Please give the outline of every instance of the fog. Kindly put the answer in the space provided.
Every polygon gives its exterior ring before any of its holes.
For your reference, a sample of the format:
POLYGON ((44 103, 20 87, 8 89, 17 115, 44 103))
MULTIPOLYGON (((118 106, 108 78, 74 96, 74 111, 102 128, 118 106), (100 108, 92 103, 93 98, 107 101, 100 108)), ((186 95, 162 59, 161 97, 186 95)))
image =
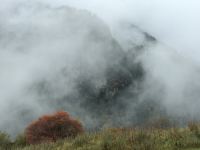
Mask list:
POLYGON ((199 54, 199 41, 198 36, 200 32, 199 25, 200 25, 199 16, 199 8, 200 2, 197 0, 175 0, 177 1, 169 0, 165 0, 161 1, 157 0, 152 0, 148 1, 142 0, 114 0, 116 1, 111 0, 107 1, 97 0, 94 1, 90 0, 86 1, 82 0, 70 1, 72 0, 61 0, 54 2, 47 0, 45 0, 55 6, 62 6, 63 4, 73 6, 78 8, 85 9, 89 10, 95 13, 110 25, 110 28, 114 28, 118 25, 116 24, 123 21, 131 22, 153 35, 163 42, 175 49, 184 55, 191 57, 197 61, 199 60, 197 54, 199 54))
POLYGON ((200 2, 193 0, 167 0, 163 1, 153 0, 146 2, 143 0, 111 0, 107 1, 99 0, 94 1, 90 0, 60 0, 56 1, 45 0, 42 2, 38 1, 16 0, 8 0, 0 6, 0 120, 0 130, 6 131, 13 135, 23 131, 24 127, 32 120, 45 113, 50 113, 57 110, 64 110, 78 118, 89 128, 99 127, 100 125, 107 126, 118 124, 125 126, 140 122, 144 116, 140 114, 140 107, 142 110, 144 104, 148 103, 160 107, 148 115, 158 115, 163 113, 168 116, 185 118, 190 119, 198 119, 200 113, 198 109, 200 105, 199 92, 200 87, 199 78, 200 71, 199 56, 200 42, 198 36, 200 34, 199 7, 200 2), (120 74, 129 81, 124 83, 127 87, 115 97, 108 94, 112 102, 93 104, 93 98, 87 96, 96 94, 109 84, 110 78, 115 77, 115 73, 120 74), (129 77, 135 74, 130 72, 136 70, 132 69, 139 63, 146 74, 141 77, 129 77), (128 60, 128 67, 121 63, 125 56, 128 60), (102 113, 109 114, 108 117, 103 115, 98 118, 96 114, 102 113), (86 90, 95 88, 92 94, 86 90), (118 119, 118 110, 122 115, 118 119), (120 110, 123 105, 124 111, 120 110), (87 80, 87 84, 82 86, 87 80))

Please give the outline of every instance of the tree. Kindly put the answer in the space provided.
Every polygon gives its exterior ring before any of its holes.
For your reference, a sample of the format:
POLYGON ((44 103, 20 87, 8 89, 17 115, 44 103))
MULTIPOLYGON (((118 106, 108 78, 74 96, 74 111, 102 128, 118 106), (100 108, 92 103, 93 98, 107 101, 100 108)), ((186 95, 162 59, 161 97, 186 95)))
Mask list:
POLYGON ((41 117, 37 120, 33 122, 27 127, 25 131, 25 135, 26 139, 29 144, 37 144, 45 142, 55 142, 56 140, 65 138, 70 137, 74 137, 83 132, 83 128, 80 122, 70 117, 68 113, 63 111, 59 111, 51 115, 46 115, 41 117))

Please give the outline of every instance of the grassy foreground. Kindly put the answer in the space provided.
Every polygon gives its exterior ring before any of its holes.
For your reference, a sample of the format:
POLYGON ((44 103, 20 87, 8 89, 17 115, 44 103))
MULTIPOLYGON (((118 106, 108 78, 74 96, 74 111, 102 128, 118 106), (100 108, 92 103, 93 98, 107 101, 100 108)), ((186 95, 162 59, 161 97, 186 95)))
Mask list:
MULTIPOLYGON (((37 145, 27 145, 23 142, 23 138, 19 138, 15 142, 11 144, 3 145, 0 149, 5 150, 63 150, 177 150, 181 149, 188 150, 195 150, 200 149, 200 134, 199 129, 195 126, 191 126, 188 128, 182 128, 160 129, 107 129, 100 132, 94 133, 85 133, 79 136, 74 139, 66 139, 58 141, 55 143, 49 143, 37 145)), ((2 141, 0 144, 2 145, 2 141)))

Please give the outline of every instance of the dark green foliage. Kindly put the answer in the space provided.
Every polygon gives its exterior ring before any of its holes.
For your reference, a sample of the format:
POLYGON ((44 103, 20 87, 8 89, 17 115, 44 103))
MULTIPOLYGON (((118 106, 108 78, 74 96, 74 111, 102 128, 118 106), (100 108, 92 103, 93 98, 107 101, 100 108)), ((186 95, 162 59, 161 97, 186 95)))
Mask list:
POLYGON ((12 144, 10 138, 8 134, 1 132, 0 133, 0 149, 5 150, 5 149, 9 149, 10 148, 12 144))
POLYGON ((193 133, 199 138, 200 138, 200 132, 199 125, 200 127, 199 123, 192 121, 194 122, 189 122, 188 125, 189 130, 193 133))
POLYGON ((14 142, 14 145, 18 147, 23 147, 27 145, 27 143, 26 138, 24 134, 19 134, 16 138, 14 142))
POLYGON ((198 128, 198 124, 195 122, 189 122, 188 124, 188 128, 189 128, 191 132, 196 133, 198 133, 199 129, 198 128))

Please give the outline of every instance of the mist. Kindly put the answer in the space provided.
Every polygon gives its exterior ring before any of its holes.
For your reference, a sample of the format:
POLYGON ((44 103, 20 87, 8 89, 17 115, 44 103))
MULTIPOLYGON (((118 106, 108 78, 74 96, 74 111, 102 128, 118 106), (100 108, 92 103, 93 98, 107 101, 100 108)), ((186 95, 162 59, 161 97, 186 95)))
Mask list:
POLYGON ((175 1, 169 0, 164 1, 152 0, 147 2, 143 1, 129 0, 102 1, 82 0, 73 1, 69 0, 62 0, 54 1, 46 0, 42 2, 21 0, 15 1, 9 0, 0 5, 0 109, 0 130, 6 131, 13 135, 23 131, 24 127, 34 119, 43 114, 58 110, 64 110, 81 120, 86 128, 93 128, 105 126, 130 126, 163 115, 178 118, 199 119, 199 109, 200 104, 199 95, 200 83, 198 83, 200 71, 199 56, 200 42, 198 36, 200 32, 199 10, 200 2, 193 0, 189 1, 179 0, 175 1), (144 116, 143 109, 147 108, 153 108, 144 112, 149 114, 144 116), (116 81, 120 81, 121 85, 112 86, 116 81))

